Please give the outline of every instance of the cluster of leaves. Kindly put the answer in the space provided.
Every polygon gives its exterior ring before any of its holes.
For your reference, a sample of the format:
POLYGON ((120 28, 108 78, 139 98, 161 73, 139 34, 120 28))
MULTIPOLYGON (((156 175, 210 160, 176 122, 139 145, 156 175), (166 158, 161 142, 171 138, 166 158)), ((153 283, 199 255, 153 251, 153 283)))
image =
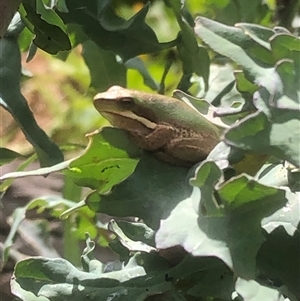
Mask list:
MULTIPOLYGON (((45 175, 60 169, 78 185, 93 189, 81 203, 47 200, 33 200, 15 219, 14 233, 26 210, 36 206, 52 208, 62 204, 68 209, 63 213, 64 217, 79 213, 86 205, 92 213, 89 218, 96 220, 96 211, 118 217, 137 217, 140 222, 110 221, 107 230, 115 235, 115 240, 109 242, 110 247, 120 256, 120 261, 106 265, 93 257, 95 243, 86 237, 86 247, 81 258, 81 268, 76 267, 65 259, 30 258, 17 263, 11 285, 13 294, 22 300, 141 300, 201 300, 205 301, 236 300, 298 300, 300 296, 298 283, 300 259, 298 249, 299 237, 299 177, 300 157, 299 149, 300 103, 300 40, 283 27, 269 28, 248 23, 241 23, 231 26, 201 17, 193 19, 181 0, 166 2, 176 17, 180 32, 175 40, 160 44, 152 29, 144 21, 150 6, 145 6, 129 20, 118 17, 109 1, 90 1, 85 4, 80 1, 59 1, 56 10, 46 9, 42 1, 35 7, 32 1, 26 0, 19 10, 28 27, 36 34, 34 44, 52 54, 82 44, 84 58, 90 69, 93 87, 104 89, 113 84, 125 84, 126 67, 139 69, 147 85, 153 88, 163 90, 165 77, 170 67, 167 63, 160 86, 151 78, 141 60, 135 57, 140 54, 156 52, 176 46, 182 66, 182 75, 177 87, 185 91, 190 88, 192 78, 198 88, 198 96, 205 96, 206 102, 179 91, 175 95, 196 108, 200 113, 226 127, 219 143, 205 160, 191 169, 169 165, 154 158, 131 143, 125 131, 107 127, 89 136, 90 142, 85 152, 81 156, 50 167, 28 172, 20 172, 4 175, 1 180, 33 175, 45 175), (208 47, 218 59, 222 58, 225 63, 215 68, 219 78, 224 71, 226 80, 212 82, 209 73, 213 72, 208 47), (109 64, 107 82, 100 80, 95 68, 95 57, 103 64, 109 64), (207 47, 198 44, 197 38, 201 39, 207 47), (49 27, 56 29, 51 36, 49 27), (237 66, 235 72, 229 64, 237 66)), ((259 1, 253 1, 251 9, 239 9, 244 20, 251 19, 259 10, 261 19, 267 18, 259 1)), ((232 1, 221 1, 225 7, 234 5, 232 1)), ((6 254, 12 242, 11 234, 6 245, 6 254)))

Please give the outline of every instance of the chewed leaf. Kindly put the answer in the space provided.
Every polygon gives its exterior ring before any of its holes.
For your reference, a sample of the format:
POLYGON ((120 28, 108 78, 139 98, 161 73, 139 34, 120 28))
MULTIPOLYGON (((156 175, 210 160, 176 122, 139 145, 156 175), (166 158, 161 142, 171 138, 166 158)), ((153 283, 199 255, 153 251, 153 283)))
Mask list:
POLYGON ((101 132, 96 132, 88 135, 90 141, 84 153, 79 156, 64 162, 46 168, 42 168, 35 170, 9 173, 2 176, 0 180, 30 176, 45 175, 55 172, 64 170, 67 175, 71 177, 76 184, 93 188, 103 192, 107 191, 114 185, 122 181, 130 175, 134 170, 138 162, 141 150, 132 143, 130 143, 128 136, 124 131, 113 128, 103 128, 101 132))
POLYGON ((153 276, 146 275, 144 266, 153 268, 154 260, 150 257, 146 257, 140 254, 135 254, 121 270, 109 272, 101 272, 101 263, 94 260, 85 264, 85 268, 88 268, 90 272, 83 271, 76 267, 66 260, 57 258, 51 259, 40 257, 26 259, 17 263, 11 285, 12 293, 21 300, 41 301, 60 300, 70 301, 107 300, 111 300, 116 297, 120 300, 126 301, 137 300, 146 300, 148 296, 152 296, 171 289, 173 283, 165 281, 166 267, 163 267, 162 271, 157 273, 153 276), (95 265, 98 267, 94 270, 95 265))
POLYGON ((161 219, 169 215, 172 209, 190 193, 191 188, 186 178, 187 170, 186 168, 171 165, 158 160, 144 153, 133 174, 129 176, 126 180, 114 187, 109 194, 90 194, 85 201, 91 210, 104 213, 115 216, 137 216, 153 229, 157 229, 161 219))
POLYGON ((24 1, 21 10, 23 19, 26 20, 26 24, 35 35, 34 41, 35 45, 51 54, 56 54, 60 51, 65 50, 71 50, 71 44, 68 36, 66 32, 66 27, 61 19, 54 10, 47 6, 42 2, 38 2, 37 5, 33 2, 29 1, 24 1))
POLYGON ((134 170, 139 160, 142 151, 134 144, 130 142, 128 135, 125 131, 107 127, 102 129, 100 132, 97 132, 87 135, 90 140, 86 150, 82 155, 72 160, 66 173, 69 176, 80 186, 87 186, 100 191, 105 192, 111 189, 112 186, 122 181, 130 175, 134 170))

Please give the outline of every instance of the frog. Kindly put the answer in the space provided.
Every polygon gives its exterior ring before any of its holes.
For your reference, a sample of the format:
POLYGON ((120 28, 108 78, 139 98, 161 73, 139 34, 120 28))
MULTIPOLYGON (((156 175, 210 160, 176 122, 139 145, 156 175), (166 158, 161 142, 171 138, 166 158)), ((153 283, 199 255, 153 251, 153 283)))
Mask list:
POLYGON ((135 143, 142 149, 152 152, 158 159, 171 164, 181 166, 191 166, 199 162, 204 160, 220 140, 221 131, 217 126, 209 121, 194 108, 181 100, 168 96, 124 88, 120 86, 113 86, 106 91, 99 93, 94 97, 94 105, 100 114, 109 121, 112 126, 127 131, 134 144, 135 143))

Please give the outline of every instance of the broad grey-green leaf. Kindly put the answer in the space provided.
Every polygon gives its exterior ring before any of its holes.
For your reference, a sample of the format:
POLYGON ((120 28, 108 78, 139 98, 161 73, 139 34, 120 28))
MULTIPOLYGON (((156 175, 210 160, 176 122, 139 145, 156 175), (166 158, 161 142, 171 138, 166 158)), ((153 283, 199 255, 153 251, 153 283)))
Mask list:
POLYGON ((145 270, 140 263, 148 265, 147 260, 139 259, 139 254, 135 255, 122 270, 104 273, 90 273, 80 270, 64 259, 49 259, 41 257, 31 258, 18 262, 15 268, 14 277, 11 284, 12 293, 23 301, 58 301, 62 300, 66 301, 71 300, 85 301, 98 300, 115 300, 130 301, 135 300, 140 301, 144 300, 149 296, 160 294, 171 289, 172 283, 165 281, 165 271, 159 274, 149 275, 145 275, 145 270))
MULTIPOLYGON (((203 98, 208 102, 215 106, 227 107, 232 105, 232 103, 236 101, 240 101, 244 102, 244 101, 239 94, 235 87, 234 68, 228 63, 224 65, 211 63, 210 66, 209 87, 208 91, 204 91, 203 87, 197 94, 196 97, 203 98)), ((193 81, 197 82, 198 80, 196 77, 193 81)), ((202 86, 201 81, 200 84, 202 86)))
POLYGON ((263 218, 261 224, 264 229, 269 233, 270 233, 280 226, 283 226, 285 230, 289 235, 293 236, 295 232, 298 228, 300 221, 300 212, 299 214, 300 206, 300 195, 298 191, 294 193, 287 191, 286 194, 286 198, 288 201, 285 206, 281 208, 268 217, 263 218))
POLYGON ((221 54, 231 59, 244 69, 245 73, 249 76, 254 83, 264 86, 270 93, 275 94, 278 90, 279 92, 283 89, 277 79, 274 84, 274 79, 276 73, 273 67, 275 62, 268 62, 260 61, 260 59, 265 57, 270 58, 272 53, 258 44, 247 36, 241 29, 224 25, 220 23, 201 17, 197 17, 195 21, 195 31, 198 36, 216 52, 221 54))
MULTIPOLYGON (((251 206, 255 206, 259 201, 262 207, 264 202, 268 203, 274 199, 285 200, 285 196, 284 191, 277 188, 264 185, 259 183, 248 176, 244 175, 240 175, 240 176, 232 178, 226 182, 226 184, 221 186, 218 191, 218 194, 222 201, 222 204, 227 212, 233 212, 236 210, 240 210, 247 205, 251 206)), ((273 205, 276 205, 275 200, 273 205)), ((271 205, 272 211, 274 209, 271 205)))
POLYGON ((169 217, 161 221, 161 225, 156 235, 156 244, 157 248, 168 248, 172 246, 179 245, 183 246, 185 250, 195 256, 214 256, 219 258, 223 261, 238 275, 245 277, 254 277, 255 273, 255 265, 256 255, 260 247, 264 240, 262 229, 260 224, 262 218, 271 214, 280 208, 286 202, 284 192, 275 188, 262 185, 255 181, 250 177, 242 176, 236 177, 225 183, 216 190, 220 204, 224 206, 227 214, 221 217, 211 216, 206 216, 201 210, 202 203, 207 196, 201 192, 201 178, 206 171, 201 172, 201 168, 207 169, 204 163, 200 168, 197 174, 198 179, 193 183, 200 183, 200 188, 194 187, 193 193, 186 199, 178 203, 171 213, 169 217))
POLYGON ((95 273, 96 274, 100 274, 103 272, 104 268, 104 264, 101 262, 95 259, 93 252, 94 252, 96 246, 95 242, 91 240, 89 235, 90 234, 86 233, 86 246, 81 257, 81 261, 82 267, 85 272, 95 273))
POLYGON ((199 99, 189 95, 179 90, 175 90, 173 94, 174 97, 179 99, 183 101, 195 109, 206 119, 220 128, 223 129, 227 128, 228 126, 223 120, 218 117, 215 116, 216 111, 217 111, 216 107, 215 107, 203 99, 199 99))
POLYGON ((236 23, 235 26, 242 29, 246 35, 262 46, 269 50, 271 49, 270 42, 269 44, 269 39, 274 35, 274 31, 271 29, 260 25, 248 23, 236 23))
POLYGON ((276 289, 261 285, 257 282, 253 280, 245 280, 241 278, 238 278, 236 282, 236 292, 242 297, 244 301, 282 301, 286 300, 282 294, 276 289))
POLYGON ((199 212, 200 201, 202 196, 199 188, 195 187, 190 197, 178 203, 171 213, 169 217, 161 221, 160 227, 156 235, 156 244, 157 248, 165 249, 174 246, 179 245, 183 246, 185 250, 195 256, 214 256, 219 258, 222 260, 231 268, 234 266, 230 255, 230 251, 226 244, 226 242, 221 239, 225 237, 227 223, 226 218, 221 217, 207 217, 199 212))
POLYGON ((12 37, 17 38, 19 35, 23 30, 25 26, 21 19, 19 12, 16 12, 7 29, 5 35, 5 37, 12 37))
POLYGON ((272 124, 264 113, 258 111, 245 118, 230 128, 225 134, 225 142, 233 146, 246 150, 250 150, 262 153, 269 154, 288 161, 300 167, 300 154, 299 150, 300 140, 299 132, 300 122, 300 116, 299 111, 273 109, 272 124))

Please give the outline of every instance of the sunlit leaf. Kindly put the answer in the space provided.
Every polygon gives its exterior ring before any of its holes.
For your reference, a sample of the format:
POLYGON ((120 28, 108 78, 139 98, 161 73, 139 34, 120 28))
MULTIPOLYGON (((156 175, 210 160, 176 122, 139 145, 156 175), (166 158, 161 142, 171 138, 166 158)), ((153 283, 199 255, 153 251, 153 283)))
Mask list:
POLYGON ((75 182, 77 184, 81 186, 87 186, 106 193, 111 187, 127 178, 134 171, 139 159, 140 153, 140 149, 132 143, 131 144, 127 133, 121 130, 110 128, 104 128, 102 131, 93 133, 88 136, 90 141, 84 153, 70 163, 68 170, 65 171, 67 175, 71 177, 75 182))

